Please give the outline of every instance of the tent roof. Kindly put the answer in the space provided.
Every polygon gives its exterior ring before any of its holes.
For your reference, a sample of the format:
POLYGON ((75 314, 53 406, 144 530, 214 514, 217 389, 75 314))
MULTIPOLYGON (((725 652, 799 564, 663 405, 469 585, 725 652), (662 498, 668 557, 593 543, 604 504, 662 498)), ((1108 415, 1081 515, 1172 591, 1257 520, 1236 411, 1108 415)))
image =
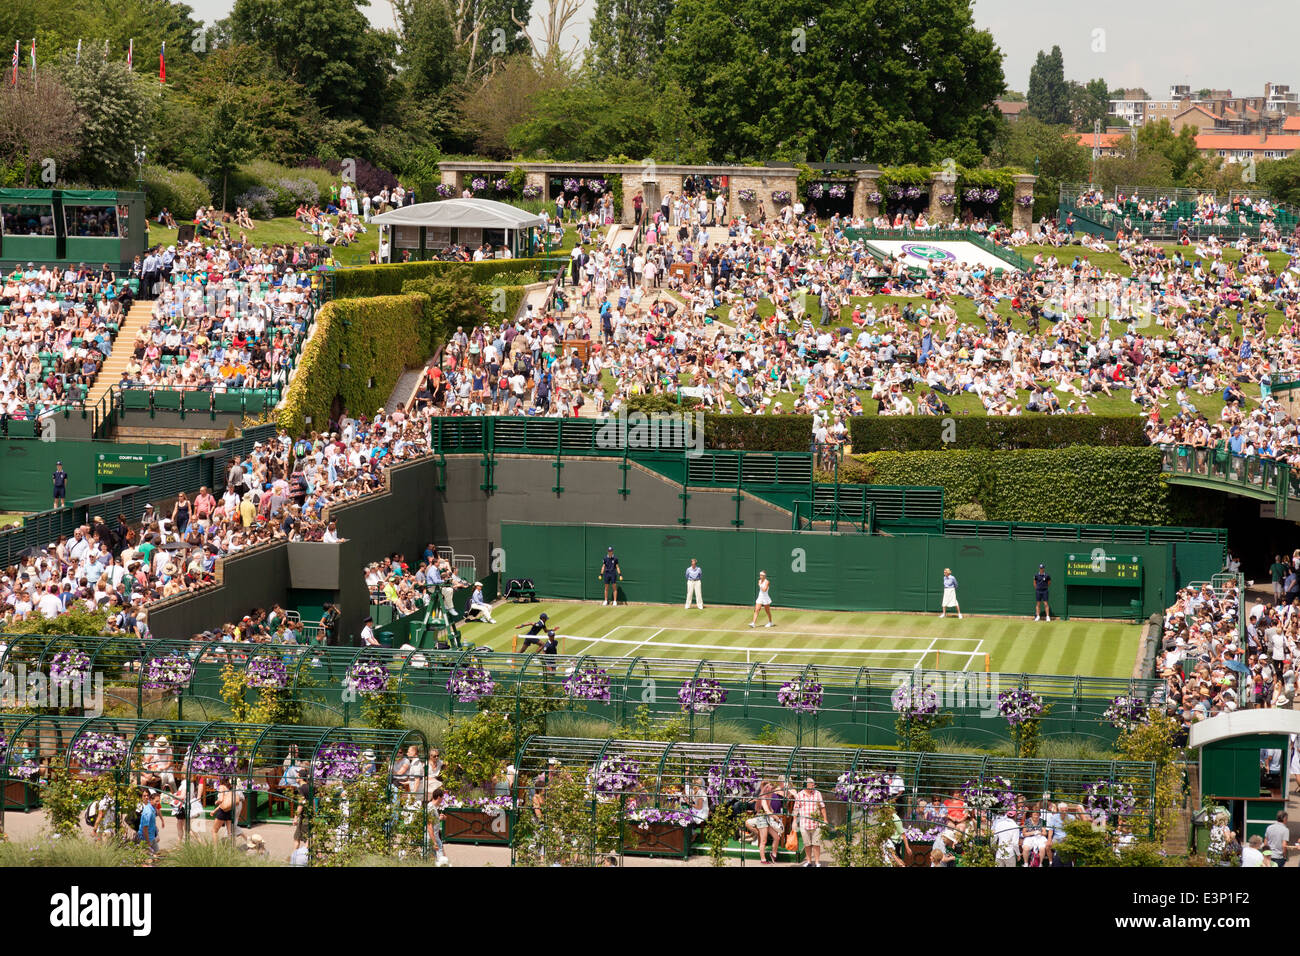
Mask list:
POLYGON ((422 203, 398 208, 374 217, 374 222, 385 225, 464 228, 519 229, 546 225, 546 216, 529 212, 508 204, 486 199, 450 199, 441 201, 422 203))

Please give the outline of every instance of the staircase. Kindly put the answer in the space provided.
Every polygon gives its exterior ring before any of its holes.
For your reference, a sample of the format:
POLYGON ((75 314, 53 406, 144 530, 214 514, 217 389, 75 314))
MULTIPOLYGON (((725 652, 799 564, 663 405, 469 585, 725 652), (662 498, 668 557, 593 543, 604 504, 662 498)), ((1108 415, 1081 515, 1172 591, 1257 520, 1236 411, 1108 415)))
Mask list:
POLYGON ((118 383, 130 360, 136 338, 140 330, 147 325, 151 318, 152 301, 136 300, 119 329, 113 344, 112 353, 105 361, 92 386, 87 401, 87 406, 96 407, 113 385, 118 383))

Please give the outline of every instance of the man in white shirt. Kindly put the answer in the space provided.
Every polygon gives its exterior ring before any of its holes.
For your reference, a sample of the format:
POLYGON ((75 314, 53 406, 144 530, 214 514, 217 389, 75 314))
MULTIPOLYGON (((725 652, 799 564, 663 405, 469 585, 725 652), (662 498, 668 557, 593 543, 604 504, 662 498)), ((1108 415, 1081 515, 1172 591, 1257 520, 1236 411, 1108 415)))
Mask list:
POLYGON ((1008 812, 995 817, 993 824, 993 834, 996 847, 996 865, 1000 867, 1015 867, 1017 859, 1020 853, 1020 827, 1012 815, 1008 812))
POLYGON ((41 596, 37 605, 39 612, 47 619, 52 619, 60 615, 64 611, 63 604, 58 595, 58 585, 50 585, 41 596))
POLYGON ((1249 838, 1248 844, 1243 847, 1242 854, 1242 867, 1262 867, 1264 860, 1261 847, 1264 840, 1257 834, 1249 838))
POLYGON ((379 644, 374 631, 372 618, 368 617, 364 621, 361 636, 363 646, 378 646, 379 644))

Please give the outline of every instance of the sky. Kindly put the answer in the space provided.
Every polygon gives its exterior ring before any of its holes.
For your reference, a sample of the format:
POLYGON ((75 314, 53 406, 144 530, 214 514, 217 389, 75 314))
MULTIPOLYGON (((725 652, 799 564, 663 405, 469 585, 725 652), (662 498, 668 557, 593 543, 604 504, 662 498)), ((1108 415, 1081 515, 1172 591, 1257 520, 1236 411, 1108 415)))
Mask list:
MULTIPOLYGON (((1300 4, 1295 0, 1242 0, 1226 5, 1218 0, 1186 0, 1174 6, 1141 0, 1087 0, 1081 3, 1052 0, 1036 5, 1023 0, 973 0, 976 25, 991 31, 1004 56, 1004 71, 1008 88, 1025 92, 1036 52, 1060 45, 1067 78, 1082 81, 1102 76, 1111 88, 1140 86, 1154 97, 1164 98, 1172 84, 1232 90, 1235 95, 1262 95, 1265 81, 1300 86, 1300 62, 1292 53, 1300 28, 1300 4), (1230 19, 1240 13, 1249 29, 1234 29, 1230 19)), ((234 0, 188 0, 197 17, 209 22, 228 15, 234 0)), ((588 23, 596 0, 582 0, 583 13, 565 48, 586 44, 588 23)), ((392 27, 394 17, 389 0, 372 0, 366 14, 379 27, 392 27)), ((537 35, 545 0, 533 0, 533 34, 537 35)))

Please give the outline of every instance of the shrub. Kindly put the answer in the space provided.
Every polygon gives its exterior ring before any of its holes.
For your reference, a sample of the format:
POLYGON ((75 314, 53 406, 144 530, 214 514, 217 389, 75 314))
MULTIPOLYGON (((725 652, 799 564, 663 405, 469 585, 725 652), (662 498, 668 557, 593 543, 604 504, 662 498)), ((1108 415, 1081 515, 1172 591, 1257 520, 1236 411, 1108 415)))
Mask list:
POLYGON ((342 298, 401 294, 407 281, 412 280, 463 275, 475 283, 489 282, 496 275, 506 273, 529 277, 528 281, 535 281, 538 271, 549 261, 543 258, 523 259, 496 259, 465 263, 458 262, 432 261, 357 267, 338 271, 335 275, 335 295, 342 298))
POLYGON ((275 191, 265 186, 255 186, 236 196, 234 201, 236 206, 247 208, 252 218, 264 220, 274 218, 275 214, 275 191))
POLYGON ((178 221, 192 219, 197 208, 211 205, 212 197, 208 187, 195 175, 187 171, 176 171, 152 164, 143 167, 143 183, 148 203, 148 216, 155 216, 166 206, 178 221))
POLYGON ((710 449, 808 452, 812 444, 812 417, 806 415, 758 416, 711 414, 705 418, 705 445, 710 449))
POLYGON ((1062 448, 1077 445, 1121 447, 1147 445, 1142 419, 1135 416, 1060 416, 1033 415, 1021 417, 964 416, 954 419, 932 416, 906 416, 856 417, 849 422, 852 450, 861 453, 881 450, 906 451, 985 448, 990 449, 1062 448))

